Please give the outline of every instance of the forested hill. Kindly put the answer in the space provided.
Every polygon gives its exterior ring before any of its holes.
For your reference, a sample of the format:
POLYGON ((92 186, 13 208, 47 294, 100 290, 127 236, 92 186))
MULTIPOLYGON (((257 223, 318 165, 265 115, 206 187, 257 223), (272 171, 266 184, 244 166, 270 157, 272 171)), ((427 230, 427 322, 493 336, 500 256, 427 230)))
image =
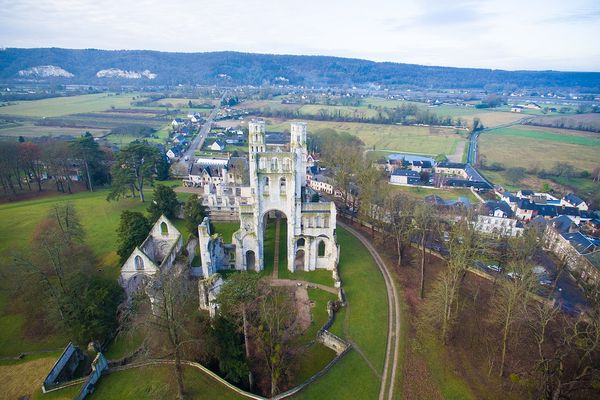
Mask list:
POLYGON ((0 51, 0 82, 9 82, 35 80, 61 83, 154 85, 193 84, 215 84, 234 85, 243 84, 260 85, 266 82, 313 86, 355 85, 360 86, 368 84, 428 88, 482 88, 491 85, 545 88, 578 88, 584 91, 600 91, 600 73, 586 72, 524 71, 511 71, 467 68, 435 67, 322 56, 302 56, 255 54, 232 52, 180 53, 149 51, 111 51, 90 49, 82 50, 54 48, 24 49, 8 48, 0 51))

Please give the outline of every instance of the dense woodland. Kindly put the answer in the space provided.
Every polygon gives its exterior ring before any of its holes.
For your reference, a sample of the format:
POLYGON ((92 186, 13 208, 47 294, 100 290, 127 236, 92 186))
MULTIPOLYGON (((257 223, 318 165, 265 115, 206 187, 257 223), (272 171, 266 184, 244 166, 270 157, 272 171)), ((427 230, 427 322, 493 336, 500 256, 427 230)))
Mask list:
POLYGON ((483 88, 488 85, 522 87, 569 88, 597 92, 600 88, 600 73, 585 72, 529 71, 513 71, 467 68, 435 67, 324 56, 305 56, 254 54, 233 52, 173 53, 153 51, 111 51, 91 49, 80 50, 55 48, 21 49, 10 48, 0 51, 0 80, 7 82, 19 80, 18 72, 35 66, 52 65, 62 68, 73 74, 72 78, 43 79, 64 83, 95 84, 111 84, 119 82, 134 85, 214 84, 229 85, 275 83, 312 86, 367 85, 382 85, 427 88, 483 88), (140 72, 148 70, 157 75, 155 79, 142 78, 136 79, 98 78, 95 74, 100 70, 109 68, 140 72))

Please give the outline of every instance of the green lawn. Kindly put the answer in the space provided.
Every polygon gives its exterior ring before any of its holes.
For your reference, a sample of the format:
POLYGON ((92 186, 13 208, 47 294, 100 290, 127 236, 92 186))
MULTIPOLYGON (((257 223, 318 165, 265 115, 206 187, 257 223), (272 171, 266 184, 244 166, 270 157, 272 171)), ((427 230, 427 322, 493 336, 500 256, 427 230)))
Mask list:
POLYGON ((475 398, 469 387, 452 369, 447 366, 452 364, 447 360, 446 349, 443 348, 443 344, 433 337, 423 337, 421 345, 421 352, 425 358, 430 372, 444 398, 450 400, 466 400, 475 398))
POLYGON ((99 94, 84 95, 18 102, 17 104, 0 107, 0 115, 11 115, 29 117, 53 117, 62 116, 79 113, 95 112, 108 110, 112 107, 119 108, 129 108, 135 93, 117 94, 109 94, 103 93, 99 94))
POLYGON ((430 195, 436 195, 446 200, 456 200, 460 197, 466 197, 471 203, 475 204, 479 202, 479 201, 469 189, 438 189, 428 188, 414 187, 395 185, 390 185, 391 190, 396 191, 400 191, 411 194, 420 199, 430 195))
MULTIPOLYGON (((7 252, 14 248, 26 249, 29 238, 37 222, 43 218, 52 205, 71 201, 78 211, 87 234, 87 241, 101 260, 105 275, 117 278, 119 264, 115 253, 116 231, 121 210, 128 209, 143 211, 149 206, 133 199, 127 199, 116 202, 105 202, 106 189, 91 193, 82 193, 0 205, 0 251, 6 257, 7 252)), ((373 366, 381 373, 384 364, 387 329, 387 302, 384 282, 368 252, 359 241, 342 229, 338 229, 338 240, 341 246, 340 271, 350 306, 338 316, 334 331, 354 342, 373 366)), ((373 398, 379 390, 379 380, 358 352, 352 351, 327 374, 299 396, 305 398, 373 398), (340 380, 350 376, 354 378, 343 385, 339 385, 340 380), (330 391, 334 385, 337 389, 334 394, 330 391)), ((174 380, 168 376, 170 369, 166 367, 155 367, 121 372, 104 378, 92 398, 161 398, 170 397, 173 389, 167 384, 174 380)), ((38 343, 23 339, 21 332, 22 317, 6 309, 7 301, 2 301, 3 309, 0 319, 0 354, 11 354, 27 350, 64 346, 65 338, 49 337, 38 343)), ((235 398, 232 394, 208 377, 193 369, 186 368, 186 379, 190 392, 190 398, 235 398)), ((318 329, 326 317, 324 305, 331 294, 311 290, 310 297, 316 301, 319 308, 313 310, 314 325, 308 330, 318 329)), ((307 361, 311 368, 301 367, 298 374, 308 374, 318 366, 327 363, 328 352, 316 347, 308 350, 307 361)), ((118 340, 108 354, 114 357, 122 356, 134 345, 118 340)), ((215 230, 226 237, 239 228, 237 223, 218 223, 215 230)), ((47 398, 62 398, 67 392, 72 396, 73 389, 52 396, 47 398)), ((267 241, 272 240, 267 229, 267 241)))
MULTIPOLYGON (((7 272, 5 268, 11 265, 12 261, 11 255, 17 252, 26 252, 34 229, 38 222, 42 220, 53 206, 70 202, 74 205, 79 215, 86 234, 86 241, 99 259, 99 268, 106 276, 117 279, 120 267, 116 249, 117 237, 116 230, 118 226, 121 212, 126 209, 145 212, 152 198, 152 188, 146 193, 147 201, 143 204, 137 199, 126 199, 110 202, 106 201, 108 190, 104 189, 93 192, 83 192, 71 195, 59 195, 33 200, 0 204, 0 273, 7 272)), ((20 352, 64 347, 67 339, 61 335, 49 336, 36 340, 24 337, 22 332, 24 321, 23 315, 14 312, 8 308, 9 303, 6 290, 0 290, 0 355, 14 355, 20 352)), ((170 185, 176 185, 180 182, 169 182, 170 185)))
MULTIPOLYGON (((114 399, 154 399, 159 400, 176 397, 175 379, 172 366, 151 366, 127 370, 105 376, 99 381, 94 393, 88 398, 93 400, 114 399)), ((196 368, 185 366, 184 371, 184 381, 189 399, 238 399, 241 397, 228 389, 220 383, 196 368)))
MULTIPOLYGON (((338 241, 341 247, 340 272, 349 305, 338 314, 331 330, 334 334, 352 340, 381 375, 385 358, 387 331, 387 298, 384 280, 367 250, 360 241, 343 229, 338 227, 338 241)), ((307 399, 343 399, 354 398, 359 399, 376 398, 379 391, 380 380, 370 368, 366 362, 356 351, 352 350, 324 376, 299 394, 296 398, 307 399)))

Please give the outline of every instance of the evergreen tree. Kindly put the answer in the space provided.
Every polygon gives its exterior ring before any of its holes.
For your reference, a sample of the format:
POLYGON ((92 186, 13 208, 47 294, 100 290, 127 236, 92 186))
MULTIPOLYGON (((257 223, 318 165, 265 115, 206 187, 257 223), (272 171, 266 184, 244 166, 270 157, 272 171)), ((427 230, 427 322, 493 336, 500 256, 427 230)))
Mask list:
POLYGON ((117 230, 119 246, 118 247, 117 253, 120 257, 120 262, 124 263, 127 259, 135 247, 141 244, 147 236, 151 227, 149 220, 141 213, 126 210, 121 213, 120 224, 117 230))
POLYGON ((161 185, 157 185, 154 191, 153 200, 148 209, 152 221, 156 221, 163 213, 168 219, 176 218, 179 212, 180 204, 175 193, 171 187, 161 185))
POLYGON ((198 232, 197 227, 203 220, 206 214, 206 211, 200 200, 197 195, 191 195, 188 199, 184 205, 183 210, 183 215, 185 222, 185 224, 188 229, 194 236, 198 236, 198 232))

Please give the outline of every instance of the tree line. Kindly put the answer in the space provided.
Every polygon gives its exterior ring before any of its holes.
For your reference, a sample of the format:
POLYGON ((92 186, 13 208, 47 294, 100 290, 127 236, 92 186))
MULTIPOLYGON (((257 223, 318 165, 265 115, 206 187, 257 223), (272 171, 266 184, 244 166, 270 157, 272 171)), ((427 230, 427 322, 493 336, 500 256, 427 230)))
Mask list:
POLYGON ((108 150, 99 147, 91 134, 87 133, 81 137, 68 141, 51 141, 44 143, 38 143, 27 141, 21 136, 17 142, 0 141, 0 183, 5 194, 15 195, 24 189, 42 191, 42 182, 51 179, 55 182, 57 192, 72 193, 74 181, 83 180, 88 190, 93 191, 96 186, 103 185, 110 182, 110 176, 107 171, 112 155, 108 150))
POLYGON ((559 303, 552 301, 552 293, 557 290, 558 279, 565 270, 561 264, 550 288, 542 289, 536 272, 542 233, 531 225, 519 237, 488 238, 475 229, 477 209, 438 207, 388 185, 384 173, 365 161, 361 146, 356 143, 348 144, 337 140, 322 143, 322 160, 331 172, 338 188, 343 191, 343 206, 370 226, 373 237, 388 256, 395 260, 395 269, 399 274, 413 276, 419 299, 416 308, 418 337, 430 336, 442 343, 451 352, 457 349, 471 354, 476 363, 483 361, 482 369, 487 369, 489 377, 494 374, 517 385, 521 391, 538 398, 554 399, 569 398, 591 398, 597 393, 600 376, 600 285, 586 288, 589 307, 577 315, 566 314, 559 303), (469 278, 468 272, 478 260, 496 260, 505 273, 486 285, 469 278), (442 269, 437 273, 427 272, 431 261, 428 248, 438 248, 442 236, 446 236, 443 246, 447 252, 442 269))
POLYGON ((356 109, 353 111, 338 109, 321 108, 314 114, 306 114, 297 109, 297 110, 285 108, 281 109, 272 109, 268 107, 252 110, 251 111, 263 117, 268 117, 290 119, 303 119, 325 121, 348 122, 382 124, 391 124, 414 125, 418 124, 448 126, 457 126, 461 127, 466 126, 466 121, 460 118, 454 119, 449 116, 440 116, 433 112, 413 104, 403 104, 395 108, 379 107, 375 109, 375 115, 369 112, 369 109, 356 109))

